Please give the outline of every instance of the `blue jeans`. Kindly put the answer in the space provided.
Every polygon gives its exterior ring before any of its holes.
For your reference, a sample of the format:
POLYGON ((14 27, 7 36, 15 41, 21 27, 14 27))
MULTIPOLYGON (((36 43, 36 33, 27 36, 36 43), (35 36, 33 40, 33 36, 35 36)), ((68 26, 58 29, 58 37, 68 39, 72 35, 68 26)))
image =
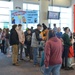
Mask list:
POLYGON ((52 75, 60 75, 61 64, 57 64, 59 65, 49 66, 49 69, 45 69, 44 71, 44 75, 51 75, 52 72, 52 75))
POLYGON ((38 62, 37 57, 38 51, 38 47, 33 47, 33 61, 35 66, 38 62))

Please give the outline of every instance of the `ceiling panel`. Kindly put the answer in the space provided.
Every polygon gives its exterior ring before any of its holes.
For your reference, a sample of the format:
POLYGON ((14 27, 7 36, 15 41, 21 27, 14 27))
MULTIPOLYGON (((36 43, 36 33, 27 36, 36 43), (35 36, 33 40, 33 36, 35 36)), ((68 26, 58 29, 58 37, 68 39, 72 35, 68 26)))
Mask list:
MULTIPOLYGON (((53 5, 56 6, 66 7, 70 7, 71 5, 71 1, 73 0, 50 0, 50 2, 49 4, 52 5, 52 2, 51 1, 53 1, 53 5)), ((40 0, 23 0, 23 2, 36 3, 40 3, 40 0)), ((1 1, 13 1, 11 0, 0 0, 1 1)))

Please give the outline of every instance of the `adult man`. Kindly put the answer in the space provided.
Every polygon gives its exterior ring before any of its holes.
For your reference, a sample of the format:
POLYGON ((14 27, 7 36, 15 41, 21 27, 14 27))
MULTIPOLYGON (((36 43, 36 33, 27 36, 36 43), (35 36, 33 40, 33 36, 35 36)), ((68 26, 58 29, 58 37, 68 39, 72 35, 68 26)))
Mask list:
POLYGON ((56 34, 57 32, 57 28, 55 23, 54 26, 53 30, 56 34))
POLYGON ((40 36, 41 25, 39 23, 37 26, 37 30, 36 28, 34 32, 32 35, 32 39, 31 46, 33 49, 33 57, 34 65, 36 66, 38 63, 37 58, 37 54, 39 43, 41 40, 42 42, 42 38, 40 36))
POLYGON ((52 31, 51 31, 49 36, 49 40, 46 42, 45 49, 45 68, 44 75, 51 75, 52 72, 52 75, 60 75, 60 70, 62 62, 62 54, 63 48, 61 40, 56 37, 55 36, 54 32, 52 31))
POLYGON ((16 29, 17 29, 17 25, 13 25, 11 30, 10 33, 10 44, 12 47, 12 64, 16 66, 18 66, 19 65, 17 60, 18 54, 18 50, 19 40, 18 35, 16 29))
POLYGON ((21 30, 22 26, 20 23, 18 26, 17 34, 18 33, 19 38, 19 42, 20 54, 20 60, 23 60, 22 56, 23 48, 25 40, 25 36, 23 31, 21 30))

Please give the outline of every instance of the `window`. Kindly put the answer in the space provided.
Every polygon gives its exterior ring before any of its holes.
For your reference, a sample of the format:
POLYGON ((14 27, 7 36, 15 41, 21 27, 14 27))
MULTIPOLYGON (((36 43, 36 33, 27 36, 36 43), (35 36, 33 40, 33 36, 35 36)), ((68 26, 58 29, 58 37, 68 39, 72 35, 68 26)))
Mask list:
POLYGON ((4 22, 4 28, 9 28, 9 22, 4 22))
POLYGON ((9 22, 10 19, 9 16, 0 15, 0 22, 9 22))
POLYGON ((9 2, 9 9, 12 10, 13 10, 13 2, 9 2))
POLYGON ((60 21, 58 20, 51 20, 51 23, 60 23, 60 21))
POLYGON ((10 13, 8 8, 0 8, 0 14, 3 15, 9 15, 9 13, 10 13))
POLYGON ((59 12, 60 11, 60 7, 50 6, 49 6, 48 10, 51 11, 55 11, 59 12))
POLYGON ((28 4, 28 10, 39 10, 39 5, 33 4, 28 4))
POLYGON ((3 29, 4 27, 4 23, 0 23, 0 28, 3 29))
POLYGON ((71 14, 67 13, 60 13, 60 18, 66 19, 71 18, 71 14))
POLYGON ((0 7, 2 7, 9 8, 10 6, 9 7, 10 3, 6 1, 0 1, 0 7))
POLYGON ((55 11, 59 12, 60 11, 60 7, 53 7, 53 11, 55 11))
POLYGON ((61 12, 69 13, 71 9, 69 8, 62 8, 61 6, 61 12))
POLYGON ((64 23, 68 24, 67 23, 69 22, 68 19, 61 19, 61 24, 64 23))
POLYGON ((4 1, 0 1, 0 28, 4 29, 2 28, 9 28, 7 27, 11 28, 12 25, 10 24, 9 26, 10 18, 10 10, 13 10, 13 2, 4 1))
POLYGON ((27 4, 24 3, 23 6, 23 10, 26 10, 27 8, 27 4))
MULTIPOLYGON (((54 28, 53 24, 55 23, 51 23, 51 28, 53 29, 54 28)), ((56 26, 59 27, 60 26, 59 23, 56 23, 56 26)))
POLYGON ((58 20, 51 20, 53 19, 48 20, 48 21, 51 26, 52 29, 53 27, 53 25, 55 22, 58 28, 60 26, 62 30, 63 31, 62 27, 63 28, 64 27, 69 27, 72 31, 72 24, 71 26, 72 20, 72 15, 71 11, 72 13, 71 8, 56 7, 55 6, 51 7, 53 6, 49 6, 48 10, 51 11, 60 12, 60 19, 58 20))

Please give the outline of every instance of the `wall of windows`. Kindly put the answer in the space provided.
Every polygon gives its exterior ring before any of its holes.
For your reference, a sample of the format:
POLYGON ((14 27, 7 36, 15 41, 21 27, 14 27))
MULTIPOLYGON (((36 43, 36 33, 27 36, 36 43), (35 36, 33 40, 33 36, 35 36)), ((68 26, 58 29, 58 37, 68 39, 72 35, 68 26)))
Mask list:
MULTIPOLYGON (((71 12, 71 8, 55 7, 53 6, 54 7, 50 6, 49 6, 48 10, 51 11, 61 12, 60 13, 60 19, 58 20, 48 20, 48 22, 51 26, 51 28, 53 28, 53 24, 56 23, 57 25, 57 27, 61 27, 62 28, 67 26, 71 28, 72 31, 72 18, 71 14, 72 16, 71 12)), ((10 23, 10 10, 13 10, 13 2, 1 1, 0 2, 0 28, 9 27, 10 26, 9 21, 10 23)), ((39 13, 39 5, 37 4, 23 3, 23 9, 24 11, 29 10, 38 10, 38 15, 39 13)), ((37 25, 39 22, 39 14, 38 17, 38 23, 37 24, 25 24, 24 23, 23 28, 25 31, 26 27, 31 28, 33 26, 35 29, 37 26, 37 25)))
POLYGON ((71 26, 72 20, 71 16, 72 18, 71 13, 71 8, 66 8, 60 7, 56 7, 52 6, 54 7, 50 6, 49 6, 48 10, 51 11, 61 12, 60 13, 60 19, 58 20, 51 20, 53 19, 49 20, 48 21, 51 26, 51 28, 53 28, 53 24, 56 23, 57 27, 61 27, 61 28, 63 32, 63 27, 69 27, 72 31, 72 24, 71 26))
POLYGON ((4 29, 2 28, 8 28, 9 27, 10 17, 10 10, 13 10, 13 2, 1 1, 0 2, 0 28, 4 29))

